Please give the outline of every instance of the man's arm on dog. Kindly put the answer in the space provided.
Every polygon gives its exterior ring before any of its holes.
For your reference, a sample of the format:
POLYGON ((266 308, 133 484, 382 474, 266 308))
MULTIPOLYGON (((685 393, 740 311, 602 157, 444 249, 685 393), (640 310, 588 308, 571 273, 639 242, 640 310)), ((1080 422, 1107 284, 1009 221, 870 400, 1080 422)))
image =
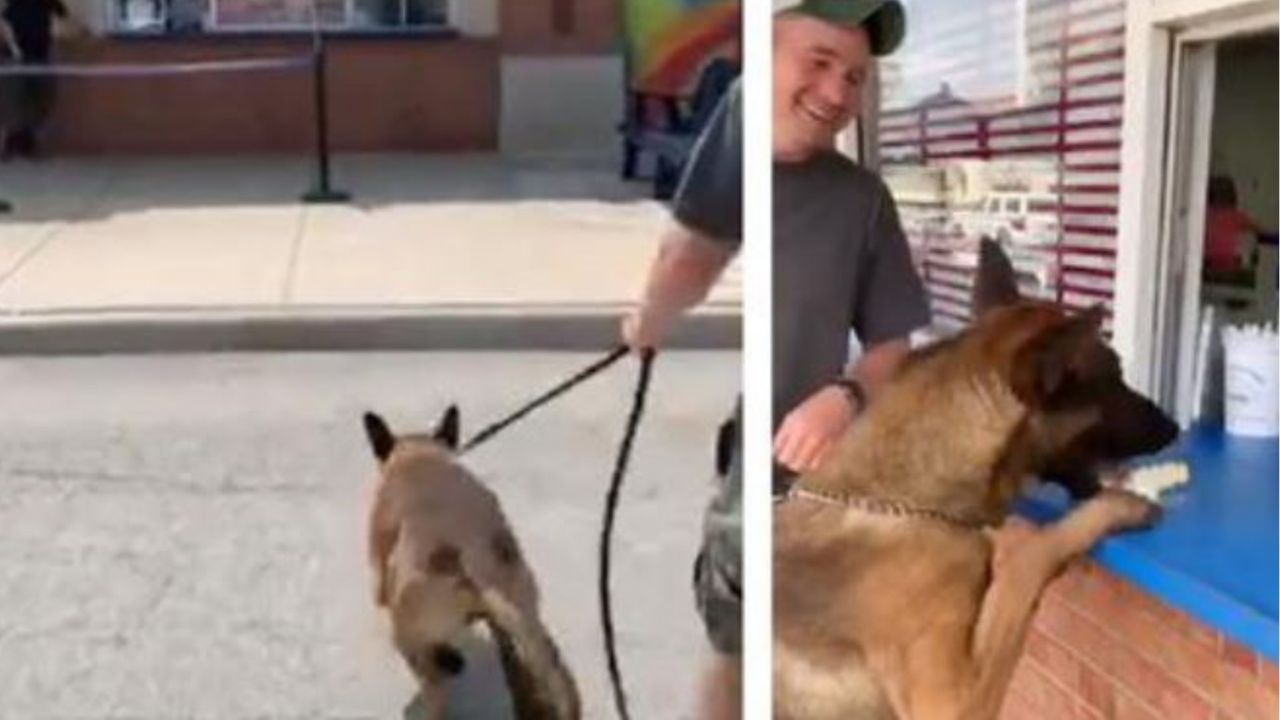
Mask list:
POLYGON ((678 223, 673 223, 661 242, 658 254, 651 266, 639 307, 623 321, 622 336, 627 345, 634 349, 657 347, 662 343, 674 323, 689 309, 704 299, 734 255, 732 246, 678 223))
MULTIPOLYGON (((856 407, 844 389, 832 384, 817 391, 788 414, 783 420, 774 441, 774 453, 779 463, 796 472, 812 470, 818 466, 862 408, 856 407)), ((866 392, 868 401, 874 397, 902 363, 910 350, 909 340, 902 338, 879 343, 868 349, 847 369, 847 377, 856 381, 866 392)))

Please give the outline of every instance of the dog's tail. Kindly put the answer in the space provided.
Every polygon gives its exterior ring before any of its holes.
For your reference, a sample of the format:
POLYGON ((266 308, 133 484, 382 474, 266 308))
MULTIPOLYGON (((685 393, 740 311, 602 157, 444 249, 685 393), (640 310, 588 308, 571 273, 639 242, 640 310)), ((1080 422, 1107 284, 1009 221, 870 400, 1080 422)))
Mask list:
POLYGON ((494 587, 480 590, 481 601, 492 633, 495 639, 510 689, 517 718, 521 720, 578 720, 581 716, 580 701, 576 685, 553 640, 537 618, 521 612, 505 595, 494 587))

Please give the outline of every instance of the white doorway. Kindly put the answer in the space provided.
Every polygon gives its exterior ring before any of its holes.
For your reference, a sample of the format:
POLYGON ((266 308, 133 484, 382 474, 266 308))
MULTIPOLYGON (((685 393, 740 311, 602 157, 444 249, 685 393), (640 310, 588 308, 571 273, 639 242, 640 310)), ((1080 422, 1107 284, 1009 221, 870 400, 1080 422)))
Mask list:
POLYGON ((1196 413, 1201 388, 1196 376, 1207 356, 1198 349, 1208 307, 1220 322, 1276 322, 1275 206, 1277 163, 1277 25, 1274 11, 1188 24, 1172 33, 1167 93, 1168 107, 1157 236, 1152 259, 1154 287, 1148 374, 1151 395, 1185 426, 1196 413), (1234 247, 1233 261, 1223 261, 1222 240, 1234 247))

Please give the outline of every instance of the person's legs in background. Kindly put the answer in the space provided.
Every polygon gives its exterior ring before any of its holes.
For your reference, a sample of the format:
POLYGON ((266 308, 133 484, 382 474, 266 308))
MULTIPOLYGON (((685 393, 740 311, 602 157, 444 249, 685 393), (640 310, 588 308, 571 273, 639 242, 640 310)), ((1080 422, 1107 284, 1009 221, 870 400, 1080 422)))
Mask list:
MULTIPOLYGON (((25 86, 24 78, 12 75, 0 76, 0 160, 8 159, 13 153, 13 134, 21 124, 24 111, 22 98, 25 86)), ((17 62, 6 57, 0 51, 0 68, 17 62)))
MULTIPOLYGON (((7 154, 33 158, 40 156, 39 132, 51 113, 56 96, 56 79, 51 74, 21 77, 18 92, 18 125, 6 135, 4 148, 7 154)), ((45 61, 35 61, 31 65, 44 65, 45 61)))
POLYGON ((741 494, 742 490, 741 447, 741 416, 740 405, 733 420, 722 426, 717 445, 717 473, 720 477, 719 491, 708 507, 704 523, 703 545, 695 562, 694 583, 698 609, 702 617, 714 653, 710 662, 703 670, 699 692, 699 717, 703 720, 737 720, 741 717, 742 585, 741 494))

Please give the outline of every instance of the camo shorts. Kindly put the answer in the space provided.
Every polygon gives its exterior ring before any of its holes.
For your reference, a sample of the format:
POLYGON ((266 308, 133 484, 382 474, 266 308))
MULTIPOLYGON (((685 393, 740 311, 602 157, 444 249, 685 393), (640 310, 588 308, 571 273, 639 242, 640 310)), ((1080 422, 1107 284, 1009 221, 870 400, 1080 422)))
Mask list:
POLYGON ((731 431, 734 435, 731 456, 728 460, 726 472, 719 479, 717 491, 705 514, 702 546, 694 563, 693 582, 698 609, 703 620, 709 640, 718 653, 740 655, 742 645, 742 474, 740 461, 741 437, 741 409, 739 405, 731 431))

